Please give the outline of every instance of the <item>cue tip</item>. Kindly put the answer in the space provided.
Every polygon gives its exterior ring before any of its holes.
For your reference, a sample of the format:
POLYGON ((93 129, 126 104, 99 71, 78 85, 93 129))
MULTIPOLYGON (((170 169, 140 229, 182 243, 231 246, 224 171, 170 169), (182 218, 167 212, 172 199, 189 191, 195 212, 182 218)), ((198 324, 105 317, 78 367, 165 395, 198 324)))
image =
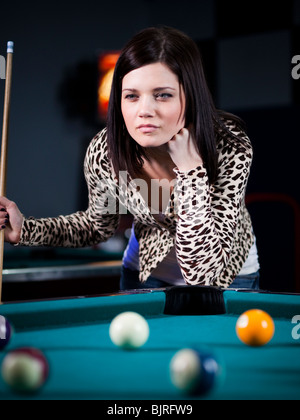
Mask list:
POLYGON ((10 41, 7 43, 7 53, 13 53, 14 51, 14 42, 10 41))

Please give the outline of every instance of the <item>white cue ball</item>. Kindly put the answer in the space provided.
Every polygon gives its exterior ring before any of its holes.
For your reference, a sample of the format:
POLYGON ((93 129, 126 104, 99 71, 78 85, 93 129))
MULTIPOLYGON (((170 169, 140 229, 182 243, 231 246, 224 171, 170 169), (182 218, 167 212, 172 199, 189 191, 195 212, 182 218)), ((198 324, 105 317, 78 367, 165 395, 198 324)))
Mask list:
POLYGON ((144 317, 139 314, 135 312, 124 312, 115 317, 111 323, 109 333, 111 340, 115 345, 123 349, 130 350, 139 348, 143 346, 147 341, 150 333, 149 326, 147 322, 144 317))

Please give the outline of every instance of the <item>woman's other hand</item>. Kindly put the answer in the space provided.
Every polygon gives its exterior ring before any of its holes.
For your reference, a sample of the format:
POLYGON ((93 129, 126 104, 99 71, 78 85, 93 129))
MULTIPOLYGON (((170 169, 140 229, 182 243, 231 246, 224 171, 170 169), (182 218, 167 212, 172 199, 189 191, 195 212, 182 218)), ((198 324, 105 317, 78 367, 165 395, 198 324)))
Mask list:
POLYGON ((19 243, 20 239, 24 216, 22 214, 15 203, 11 201, 4 197, 0 197, 0 230, 4 230, 5 241, 10 243, 15 244, 19 243))
POLYGON ((183 172, 187 172, 198 167, 199 166, 203 165, 203 161, 198 152, 196 148, 194 140, 190 132, 187 128, 182 128, 168 143, 168 151, 171 158, 179 170, 183 172))

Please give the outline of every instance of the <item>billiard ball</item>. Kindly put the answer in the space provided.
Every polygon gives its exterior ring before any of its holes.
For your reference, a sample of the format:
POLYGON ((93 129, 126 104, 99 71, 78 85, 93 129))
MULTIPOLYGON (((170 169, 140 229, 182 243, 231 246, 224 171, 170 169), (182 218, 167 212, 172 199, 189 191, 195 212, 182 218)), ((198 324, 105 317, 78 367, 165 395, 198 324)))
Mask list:
POLYGON ((221 374, 221 367, 214 356, 210 353, 196 350, 189 348, 178 351, 172 358, 170 365, 170 375, 171 381, 175 387, 177 389, 187 395, 193 396, 198 396, 205 395, 213 389, 217 382, 221 374))
POLYGON ((245 344, 249 346, 256 347, 260 347, 265 345, 269 343, 272 339, 274 335, 275 331, 275 327, 274 322, 272 318, 269 314, 262 310, 256 309, 251 310, 247 311, 240 316, 236 324, 236 332, 239 339, 245 344))
POLYGON ((13 329, 11 325, 7 319, 5 317, 1 316, 0 317, 0 350, 3 350, 9 343, 13 334, 13 329))
POLYGON ((1 371, 4 382, 15 392, 25 393, 29 393, 37 391, 44 385, 49 373, 49 367, 47 359, 41 351, 35 348, 21 348, 12 351, 7 354, 2 363, 1 371))
POLYGON ((136 349, 142 347, 147 341, 149 337, 150 332, 148 323, 145 318, 141 315, 135 312, 125 312, 120 314, 114 318, 110 325, 109 332, 110 338, 113 343, 117 346, 123 349, 127 350, 136 349))

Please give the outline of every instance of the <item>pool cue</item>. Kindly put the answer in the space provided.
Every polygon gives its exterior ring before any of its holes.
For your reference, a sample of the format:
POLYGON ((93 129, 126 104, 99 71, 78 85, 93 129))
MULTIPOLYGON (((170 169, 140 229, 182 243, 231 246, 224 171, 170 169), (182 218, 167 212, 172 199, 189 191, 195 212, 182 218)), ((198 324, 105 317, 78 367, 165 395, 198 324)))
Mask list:
MULTIPOLYGON (((9 125, 9 119, 10 109, 11 95, 12 73, 13 51, 14 47, 14 43, 10 41, 7 44, 7 51, 6 74, 5 90, 4 103, 3 118, 2 137, 1 154, 0 169, 0 196, 6 196, 6 184, 7 162, 8 139, 9 125)), ((2 294, 3 272, 4 245, 4 230, 1 230, 0 235, 0 305, 2 302, 2 294)))

